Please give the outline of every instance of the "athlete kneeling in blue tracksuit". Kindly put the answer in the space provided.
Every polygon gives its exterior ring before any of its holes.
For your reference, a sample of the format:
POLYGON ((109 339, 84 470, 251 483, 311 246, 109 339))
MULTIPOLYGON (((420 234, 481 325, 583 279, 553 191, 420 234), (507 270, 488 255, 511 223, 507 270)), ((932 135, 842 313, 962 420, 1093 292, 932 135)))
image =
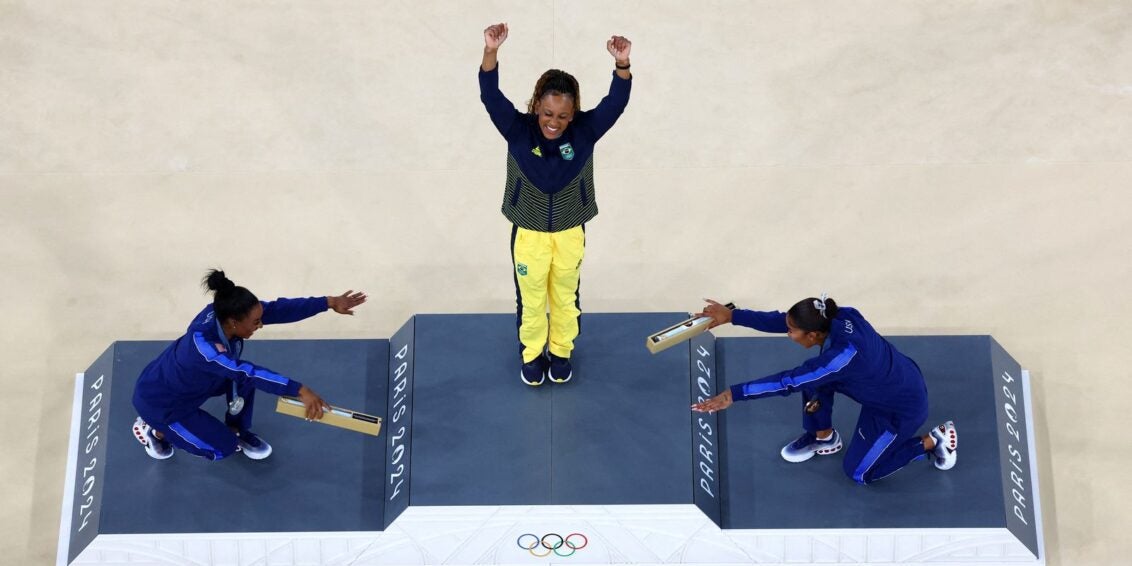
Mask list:
POLYGON ((833 454, 842 448, 842 440, 832 424, 833 393, 842 393, 861 404, 861 413, 843 464, 844 472, 857 483, 866 484, 886 477, 913 461, 933 455, 936 468, 947 470, 954 466, 957 458, 957 435, 951 420, 922 435, 916 434, 928 416, 927 390, 921 371, 915 362, 898 351, 872 328, 856 309, 837 306, 834 301, 824 297, 801 300, 786 313, 730 309, 712 300, 699 315, 713 317, 712 327, 729 322, 769 333, 787 333, 792 340, 806 348, 821 345, 821 353, 796 368, 732 386, 721 394, 691 406, 694 411, 711 412, 727 408, 735 400, 746 400, 801 391, 803 398, 803 434, 781 450, 782 457, 791 462, 802 462, 814 456, 833 454))
POLYGON ((314 392, 300 382, 240 359, 244 341, 265 324, 296 322, 330 309, 341 314, 353 314, 351 309, 365 302, 366 294, 349 291, 339 296, 289 299, 261 302, 246 288, 237 286, 220 271, 210 270, 203 282, 214 294, 214 301, 195 317, 184 335, 177 339, 143 370, 136 383, 133 403, 139 415, 133 427, 134 435, 154 459, 171 458, 175 446, 211 460, 220 460, 239 450, 252 459, 264 459, 271 453, 270 445, 250 431, 256 388, 278 395, 298 396, 305 405, 307 419, 321 419, 326 403, 314 392), (208 398, 226 394, 228 406, 223 422, 199 408, 208 398))

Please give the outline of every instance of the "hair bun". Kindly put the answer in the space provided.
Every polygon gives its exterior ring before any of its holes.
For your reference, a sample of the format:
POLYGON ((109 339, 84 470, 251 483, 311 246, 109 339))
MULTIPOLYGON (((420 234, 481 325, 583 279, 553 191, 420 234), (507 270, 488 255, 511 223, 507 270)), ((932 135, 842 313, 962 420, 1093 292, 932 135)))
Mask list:
POLYGON ((839 311, 839 307, 833 298, 828 298, 824 300, 826 307, 826 314, 830 320, 836 318, 839 311))
POLYGON ((221 270, 217 269, 211 269, 206 275, 202 282, 209 290, 216 292, 220 292, 229 290, 235 288, 236 284, 226 277, 225 273, 221 270))

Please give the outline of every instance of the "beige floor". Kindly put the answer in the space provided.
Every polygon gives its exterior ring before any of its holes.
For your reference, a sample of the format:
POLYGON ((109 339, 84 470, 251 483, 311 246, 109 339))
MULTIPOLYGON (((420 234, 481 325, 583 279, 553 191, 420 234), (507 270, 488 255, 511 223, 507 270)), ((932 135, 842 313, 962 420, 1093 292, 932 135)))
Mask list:
POLYGON ((1128 184, 1132 172, 1132 2, 828 2, 652 1, 338 2, 76 2, 0 0, 0 269, 3 365, 0 561, 16 565, 54 561, 73 377, 116 339, 171 339, 206 300, 196 283, 206 267, 218 266, 265 298, 366 289, 373 299, 352 319, 325 314, 306 324, 266 330, 264 337, 386 337, 414 312, 508 312, 513 306, 505 220, 499 215, 505 148, 479 104, 475 74, 485 25, 506 19, 513 31, 500 56, 503 87, 515 103, 524 103, 539 72, 554 65, 577 73, 587 108, 604 95, 612 65, 603 43, 614 32, 633 39, 634 92, 628 111, 599 146, 597 172, 601 215, 590 225, 582 301, 588 311, 693 310, 706 295, 758 308, 780 308, 821 291, 863 310, 883 333, 991 333, 1032 372, 1050 564, 1113 564, 1128 561, 1130 442, 1119 434, 1132 390, 1124 325, 1132 315, 1128 184))

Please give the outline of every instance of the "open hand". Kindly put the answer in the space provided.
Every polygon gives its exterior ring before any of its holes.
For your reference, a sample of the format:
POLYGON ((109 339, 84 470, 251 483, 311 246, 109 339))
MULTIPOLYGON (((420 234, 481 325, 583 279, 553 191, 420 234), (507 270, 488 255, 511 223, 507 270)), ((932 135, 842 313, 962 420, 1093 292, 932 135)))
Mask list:
POLYGON ((501 23, 489 26, 484 31, 485 48, 491 50, 497 50, 506 40, 508 36, 508 27, 506 23, 501 23))
POLYGON ((691 405, 691 409, 696 412, 702 412, 713 413, 728 408, 733 402, 731 390, 727 389, 722 393, 714 397, 708 399, 702 402, 691 405))
POLYGON ((348 315, 353 315, 352 309, 357 306, 366 302, 367 298, 364 292, 355 292, 349 290, 339 296, 331 296, 327 297, 328 307, 338 313, 348 315))

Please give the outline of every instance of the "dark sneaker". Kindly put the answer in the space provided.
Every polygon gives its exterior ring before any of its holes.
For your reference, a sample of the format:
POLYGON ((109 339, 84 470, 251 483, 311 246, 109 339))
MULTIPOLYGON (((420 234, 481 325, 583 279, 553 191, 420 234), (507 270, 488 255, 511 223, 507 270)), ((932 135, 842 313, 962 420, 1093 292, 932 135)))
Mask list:
POLYGON ((525 384, 532 386, 538 386, 543 384, 545 380, 547 372, 547 363, 546 358, 541 355, 530 362, 523 363, 520 377, 525 384))
POLYGON ((806 461, 815 455, 827 455, 837 453, 843 446, 838 432, 834 430, 831 438, 821 441, 817 440, 814 433, 806 432, 781 450, 781 456, 789 462, 796 463, 806 461))
POLYGON ((560 357, 553 354, 548 354, 549 358, 549 378, 552 382, 561 384, 569 381, 572 377, 572 366, 569 358, 560 357))
POLYGON ((935 448, 933 449, 934 463, 935 467, 941 470, 948 470, 955 466, 957 459, 957 434, 955 426, 952 421, 948 421, 932 429, 930 433, 935 441, 935 448))
POLYGON ((170 458, 174 452, 172 444, 165 440, 156 438, 151 427, 139 416, 136 420, 133 426, 133 432, 136 438, 143 446, 147 454, 155 459, 162 460, 170 458))
POLYGON ((250 431, 243 431, 237 434, 239 449, 249 458, 255 460, 261 460, 266 458, 272 453, 272 447, 265 441, 250 431))

